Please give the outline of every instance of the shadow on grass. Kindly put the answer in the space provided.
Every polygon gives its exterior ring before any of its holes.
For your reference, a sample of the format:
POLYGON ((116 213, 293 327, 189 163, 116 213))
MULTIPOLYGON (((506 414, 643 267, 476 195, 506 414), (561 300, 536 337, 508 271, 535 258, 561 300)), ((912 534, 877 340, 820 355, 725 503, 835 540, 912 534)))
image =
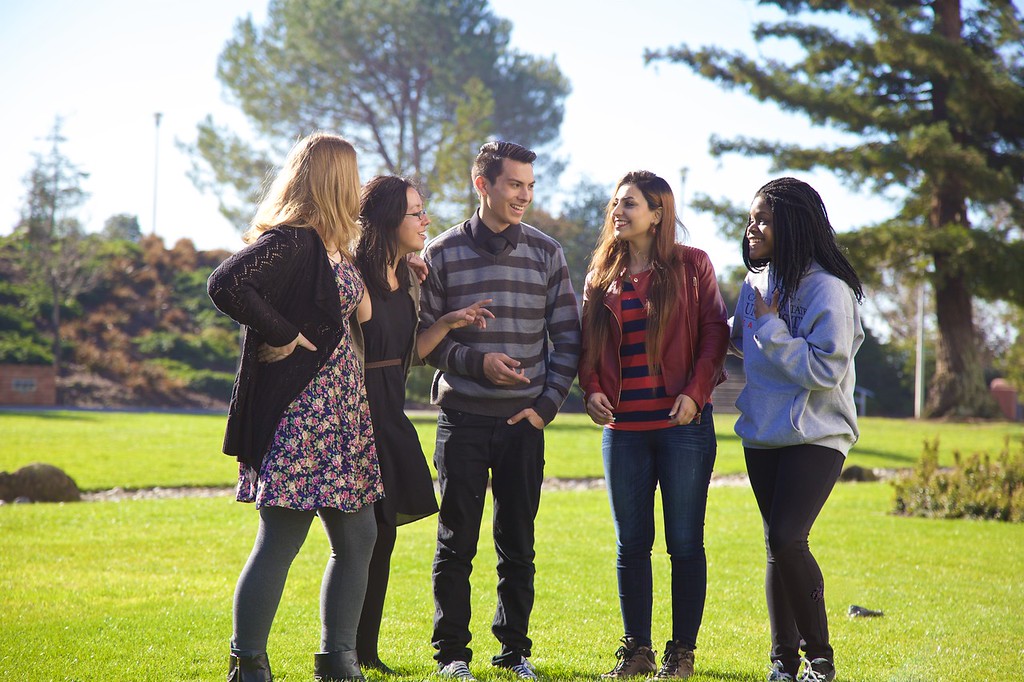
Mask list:
POLYGON ((50 408, 35 410, 22 408, 12 409, 0 409, 0 417, 8 415, 12 416, 33 418, 51 421, 98 421, 99 417, 96 413, 60 410, 56 411, 50 408))
POLYGON ((910 466, 916 465, 920 458, 920 454, 911 455, 896 453, 887 450, 885 451, 877 449, 861 448, 855 446, 850 452, 850 456, 854 457, 861 456, 873 456, 887 460, 894 461, 905 462, 910 466))

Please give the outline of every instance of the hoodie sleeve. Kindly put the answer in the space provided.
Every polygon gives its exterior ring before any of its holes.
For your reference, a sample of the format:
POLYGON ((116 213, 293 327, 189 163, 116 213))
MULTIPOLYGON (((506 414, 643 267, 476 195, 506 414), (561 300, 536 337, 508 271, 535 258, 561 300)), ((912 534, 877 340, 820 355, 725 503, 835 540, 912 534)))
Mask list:
POLYGON ((852 291, 843 281, 829 275, 805 284, 792 304, 791 318, 795 316, 796 337, 792 334, 786 323, 777 314, 764 315, 756 321, 753 339, 764 355, 780 373, 795 384, 807 390, 827 390, 836 387, 846 375, 853 360, 854 345, 857 334, 852 291))

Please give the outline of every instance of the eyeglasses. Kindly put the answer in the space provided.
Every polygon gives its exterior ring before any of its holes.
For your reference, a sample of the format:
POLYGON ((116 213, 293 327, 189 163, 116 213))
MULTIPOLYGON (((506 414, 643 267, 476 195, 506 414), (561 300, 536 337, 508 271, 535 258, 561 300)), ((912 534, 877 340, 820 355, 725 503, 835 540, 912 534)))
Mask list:
POLYGON ((427 211, 425 208, 417 212, 404 214, 407 216, 415 217, 421 220, 427 215, 427 211))

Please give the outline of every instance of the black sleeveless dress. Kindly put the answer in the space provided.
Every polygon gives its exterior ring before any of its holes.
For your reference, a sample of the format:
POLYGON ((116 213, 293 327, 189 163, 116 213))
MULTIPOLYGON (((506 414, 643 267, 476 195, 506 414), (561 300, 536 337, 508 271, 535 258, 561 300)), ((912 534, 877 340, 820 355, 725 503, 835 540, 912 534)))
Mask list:
POLYGON ((406 374, 404 362, 415 339, 416 313, 412 299, 405 291, 398 291, 382 296, 368 289, 372 307, 371 319, 362 324, 364 341, 365 382, 385 497, 376 503, 377 518, 381 522, 396 526, 411 522, 436 513, 438 509, 432 480, 416 430, 404 413, 406 374), (372 365, 397 360, 385 366, 372 365))

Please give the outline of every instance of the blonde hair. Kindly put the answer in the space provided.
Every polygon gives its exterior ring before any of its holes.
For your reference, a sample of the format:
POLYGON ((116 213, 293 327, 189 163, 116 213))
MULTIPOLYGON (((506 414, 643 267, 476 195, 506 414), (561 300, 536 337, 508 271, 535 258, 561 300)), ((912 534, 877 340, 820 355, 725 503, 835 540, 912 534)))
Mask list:
POLYGON ((337 135, 319 131, 307 136, 295 144, 258 207, 256 213, 243 237, 244 243, 252 243, 265 231, 283 225, 314 229, 329 251, 337 250, 350 257, 361 230, 358 220, 360 184, 355 150, 351 143, 337 135))

